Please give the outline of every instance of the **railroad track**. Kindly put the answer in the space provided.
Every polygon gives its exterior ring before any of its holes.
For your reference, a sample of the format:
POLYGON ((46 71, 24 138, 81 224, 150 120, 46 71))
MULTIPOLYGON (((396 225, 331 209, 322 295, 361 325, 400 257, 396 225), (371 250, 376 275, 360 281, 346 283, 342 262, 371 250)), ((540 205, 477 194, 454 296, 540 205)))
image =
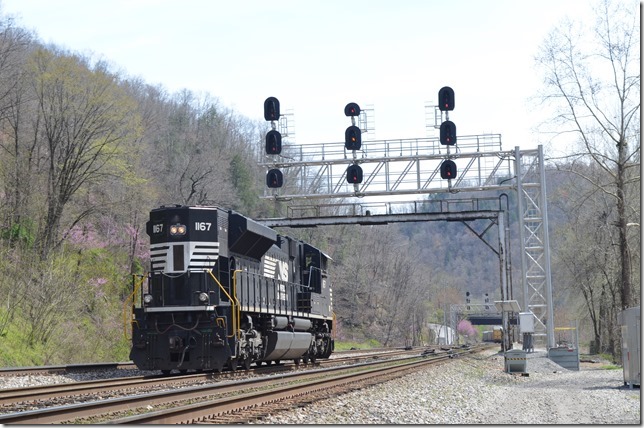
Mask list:
POLYGON ((75 397, 75 401, 86 401, 100 397, 109 397, 113 391, 130 391, 143 390, 148 392, 164 388, 183 386, 247 376, 260 375, 294 370, 300 368, 341 365, 372 359, 393 358, 406 355, 418 354, 418 350, 404 350, 398 349, 381 352, 362 354, 317 361, 314 365, 303 365, 297 366, 292 362, 276 365, 265 365, 246 371, 224 372, 220 373, 210 372, 195 373, 170 376, 164 375, 133 376, 118 378, 83 381, 65 384, 53 384, 10 389, 0 389, 0 411, 21 411, 27 408, 39 407, 34 402, 38 400, 51 400, 56 399, 60 402, 64 402, 63 397, 75 397))
MULTIPOLYGON (((90 363, 80 364, 56 365, 45 366, 15 367, 0 368, 0 377, 7 376, 18 376, 31 375, 50 374, 71 373, 93 371, 122 369, 125 370, 138 370, 132 361, 125 362, 90 363)), ((339 355, 357 353, 387 353, 404 352, 404 348, 374 348, 370 349, 334 351, 333 355, 339 355)))
POLYGON ((415 356, 394 360, 381 360, 364 363, 277 374, 265 377, 201 385, 173 390, 152 392, 131 396, 101 400, 9 414, 0 416, 0 424, 36 424, 70 422, 81 423, 103 423, 112 421, 118 423, 170 423, 203 421, 226 422, 240 418, 248 418, 249 413, 245 409, 252 408, 259 409, 266 403, 306 396, 310 398, 317 394, 323 394, 345 388, 355 389, 363 382, 382 382, 388 376, 400 376, 403 371, 412 371, 431 362, 444 361, 461 353, 475 352, 471 349, 432 355, 428 357, 415 356), (123 419, 123 411, 133 411, 147 413, 123 419))

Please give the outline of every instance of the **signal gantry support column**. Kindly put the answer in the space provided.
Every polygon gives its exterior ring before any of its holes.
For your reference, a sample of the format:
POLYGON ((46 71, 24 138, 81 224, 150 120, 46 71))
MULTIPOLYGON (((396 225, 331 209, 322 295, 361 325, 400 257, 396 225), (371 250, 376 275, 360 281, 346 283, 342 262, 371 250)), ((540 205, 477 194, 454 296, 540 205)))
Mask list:
POLYGON ((546 193, 545 172, 545 166, 543 156, 543 148, 540 144, 537 151, 520 151, 519 147, 515 147, 515 170, 517 179, 518 213, 520 238, 522 245, 522 252, 521 256, 523 287, 523 310, 529 310, 534 314, 535 322, 535 337, 546 337, 546 344, 549 349, 555 346, 554 327, 554 316, 550 262, 549 238, 546 193))

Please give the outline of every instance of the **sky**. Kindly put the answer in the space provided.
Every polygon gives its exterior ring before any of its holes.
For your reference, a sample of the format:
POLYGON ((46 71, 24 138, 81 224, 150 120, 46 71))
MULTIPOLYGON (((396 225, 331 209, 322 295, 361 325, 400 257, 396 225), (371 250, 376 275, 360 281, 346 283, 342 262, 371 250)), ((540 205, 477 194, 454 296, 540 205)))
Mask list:
POLYGON ((0 0, 0 13, 14 17, 18 25, 34 32, 41 41, 111 62, 116 69, 173 93, 184 89, 216 97, 222 105, 252 119, 263 120, 263 102, 269 95, 279 98, 282 112, 291 111, 290 121, 295 131, 293 142, 298 144, 340 142, 350 121, 342 112, 348 101, 373 109, 376 139, 424 138, 428 136, 425 104, 436 104, 439 88, 449 86, 455 90, 455 108, 448 118, 457 125, 457 135, 501 134, 503 150, 532 149, 545 142, 532 129, 546 117, 532 98, 542 85, 542 77, 535 68, 534 58, 548 33, 567 16, 592 23, 591 3, 587 0, 550 0, 528 1, 504 0, 323 0, 227 1, 207 0, 0 0))

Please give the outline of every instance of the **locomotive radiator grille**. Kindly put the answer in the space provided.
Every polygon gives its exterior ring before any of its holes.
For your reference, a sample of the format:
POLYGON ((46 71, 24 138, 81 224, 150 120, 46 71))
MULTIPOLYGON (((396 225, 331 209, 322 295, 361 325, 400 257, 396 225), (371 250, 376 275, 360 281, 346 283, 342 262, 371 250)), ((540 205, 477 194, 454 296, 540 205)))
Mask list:
POLYGON ((214 267, 219 255, 219 242, 207 243, 200 242, 202 243, 190 242, 190 262, 188 268, 190 270, 198 270, 211 269, 214 267))
POLYGON ((151 268, 152 272, 164 272, 167 262, 167 252, 170 246, 163 244, 150 245, 150 252, 151 268))
POLYGON ((180 242, 171 244, 166 243, 160 244, 154 244, 150 246, 151 272, 185 272, 186 270, 195 271, 202 271, 205 269, 210 269, 214 267, 219 255, 219 242, 180 242), (182 260, 187 260, 187 270, 184 263, 177 264, 178 256, 177 252, 184 254, 182 260))

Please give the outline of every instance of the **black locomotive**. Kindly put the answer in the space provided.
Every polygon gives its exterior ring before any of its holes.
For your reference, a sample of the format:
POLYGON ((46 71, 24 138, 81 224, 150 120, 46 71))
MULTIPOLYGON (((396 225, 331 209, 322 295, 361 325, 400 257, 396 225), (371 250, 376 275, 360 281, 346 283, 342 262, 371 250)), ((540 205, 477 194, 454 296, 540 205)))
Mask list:
POLYGON ((132 346, 130 358, 141 369, 168 372, 175 370, 222 370, 226 365, 233 370, 240 365, 248 369, 252 363, 288 360, 307 362, 329 357, 333 349, 332 287, 326 271, 330 258, 320 250, 306 243, 284 236, 236 212, 216 207, 172 205, 152 210, 146 226, 150 241, 151 270, 143 282, 135 282, 132 324, 132 346))

